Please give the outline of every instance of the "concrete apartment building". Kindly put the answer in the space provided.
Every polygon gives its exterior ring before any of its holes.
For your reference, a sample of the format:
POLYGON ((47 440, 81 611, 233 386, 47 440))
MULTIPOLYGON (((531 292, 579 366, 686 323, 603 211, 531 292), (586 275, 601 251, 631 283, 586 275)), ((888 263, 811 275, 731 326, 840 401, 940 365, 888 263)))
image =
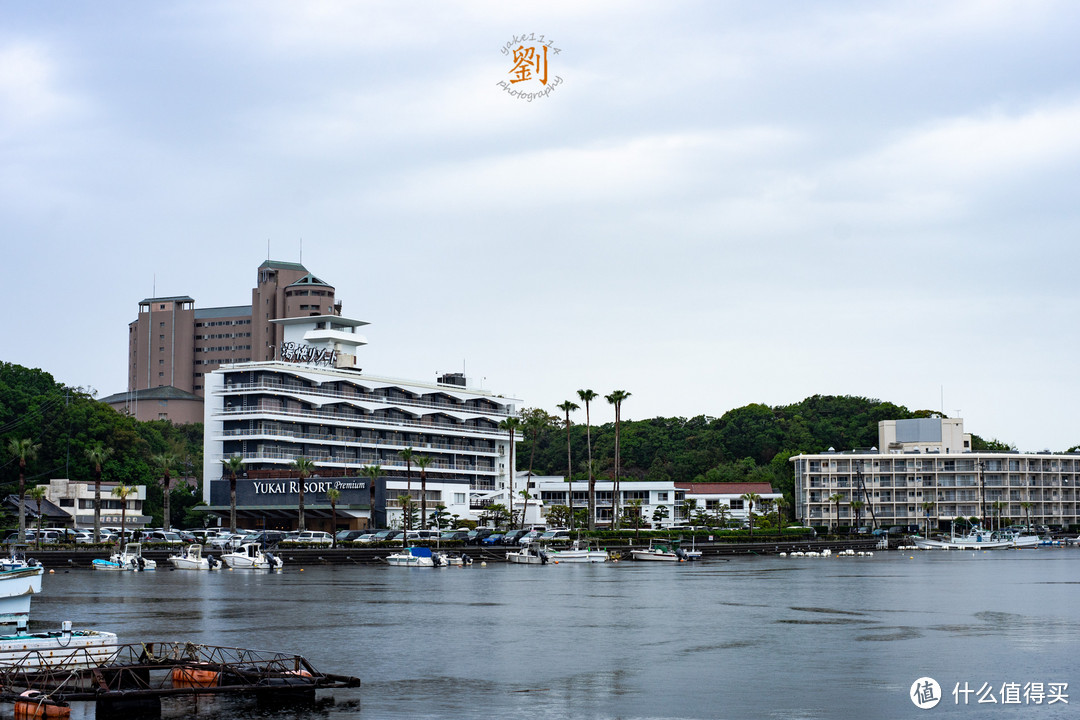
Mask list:
POLYGON ((1021 521, 1061 528, 1077 523, 1080 510, 1076 486, 1080 481, 1080 453, 971 452, 971 435, 963 432, 963 421, 957 417, 882 421, 879 425, 879 447, 841 452, 834 451, 794 456, 796 516, 809 525, 854 525, 855 513, 851 501, 861 502, 859 525, 925 525, 946 530, 954 518, 983 517, 1005 525, 1021 521))
POLYGON ((251 305, 198 308, 190 296, 149 297, 140 302, 137 318, 129 324, 128 386, 125 392, 106 397, 102 401, 141 420, 167 419, 177 423, 201 422, 203 418, 203 399, 207 374, 224 365, 274 359, 283 341, 283 327, 270 321, 316 315, 340 314, 340 304, 336 303, 334 288, 311 274, 302 264, 268 260, 258 267, 256 285, 251 291, 251 305))

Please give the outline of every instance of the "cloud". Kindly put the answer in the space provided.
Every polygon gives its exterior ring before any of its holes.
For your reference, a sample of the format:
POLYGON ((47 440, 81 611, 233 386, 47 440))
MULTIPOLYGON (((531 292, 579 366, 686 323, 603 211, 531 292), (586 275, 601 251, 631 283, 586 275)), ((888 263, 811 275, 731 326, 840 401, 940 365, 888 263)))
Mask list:
POLYGON ((47 47, 27 41, 8 44, 0 48, 0 137, 4 137, 48 123, 70 112, 75 103, 73 99, 62 92, 57 86, 56 69, 47 47))

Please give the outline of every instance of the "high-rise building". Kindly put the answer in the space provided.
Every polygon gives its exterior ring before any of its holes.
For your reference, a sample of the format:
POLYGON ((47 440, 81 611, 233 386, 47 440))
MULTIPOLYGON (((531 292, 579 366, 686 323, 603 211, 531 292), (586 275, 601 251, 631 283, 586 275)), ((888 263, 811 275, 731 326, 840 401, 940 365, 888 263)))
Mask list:
POLYGON ((197 308, 191 296, 148 297, 140 302, 137 318, 129 324, 128 391, 103 398, 104 402, 141 420, 166 419, 181 423, 201 421, 205 376, 222 365, 274 359, 283 340, 282 327, 271 320, 317 315, 340 314, 341 306, 335 302, 335 288, 312 275, 302 264, 268 260, 259 265, 256 284, 251 291, 251 305, 197 308))

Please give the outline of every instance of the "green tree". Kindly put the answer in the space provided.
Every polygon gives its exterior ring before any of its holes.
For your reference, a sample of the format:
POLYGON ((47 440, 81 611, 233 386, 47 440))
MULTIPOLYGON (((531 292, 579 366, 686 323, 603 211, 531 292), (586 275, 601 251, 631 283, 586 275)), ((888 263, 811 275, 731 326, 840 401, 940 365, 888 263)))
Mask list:
POLYGON ((570 485, 568 490, 569 526, 570 531, 574 529, 573 495, 572 474, 572 452, 570 428, 571 428, 570 412, 579 409, 578 405, 570 401, 565 401, 557 407, 565 413, 565 423, 567 446, 566 444, 567 456, 567 470, 566 477, 567 481, 570 485))
POLYGON ((510 521, 510 515, 506 506, 500 503, 493 503, 485 508, 480 515, 481 520, 486 523, 491 522, 493 527, 497 528, 510 521))
POLYGON ((669 510, 667 505, 658 505, 654 511, 652 517, 652 521, 657 529, 661 528, 663 523, 669 516, 669 510))
POLYGON ((420 470, 421 488, 421 512, 420 527, 427 529, 427 506, 426 483, 426 470, 433 460, 428 456, 420 455, 412 459, 420 470))
POLYGON ((305 514, 305 481, 313 474, 315 466, 314 462, 302 456, 296 458, 291 465, 292 469, 297 473, 299 479, 298 510, 298 531, 303 533, 306 529, 305 514))
POLYGON ((596 498, 594 468, 592 454, 590 404, 598 395, 590 389, 582 389, 577 391, 580 400, 584 403, 586 412, 587 465, 588 471, 588 528, 590 532, 595 531, 596 521, 596 498))
POLYGON ((512 416, 505 419, 499 423, 499 428, 508 432, 509 438, 509 482, 507 495, 509 503, 508 511, 511 523, 513 523, 514 514, 513 510, 514 480, 516 469, 514 454, 516 439, 516 432, 522 423, 520 419, 512 416))
POLYGON ((682 511, 683 515, 681 519, 676 512, 675 521, 681 520, 690 520, 696 514, 698 503, 696 499, 691 498, 689 499, 685 499, 682 506, 682 511))
POLYGON ((19 504, 18 511, 18 530, 21 543, 25 537, 25 496, 26 492, 25 485, 25 470, 28 461, 36 458, 41 446, 27 438, 10 438, 8 445, 9 451, 18 461, 19 470, 18 489, 19 504))
MULTIPOLYGON (((414 456, 414 451, 412 447, 408 447, 398 452, 401 458, 405 460, 407 467, 407 494, 411 497, 411 469, 414 456)), ((411 530, 411 514, 405 516, 406 525, 402 527, 406 531, 411 530)))
POLYGON ((1034 503, 1027 501, 1020 503, 1021 508, 1025 511, 1025 520, 1029 533, 1031 529, 1030 510, 1034 507, 1034 503))
POLYGON ((931 533, 930 526, 930 516, 935 504, 933 501, 923 501, 921 505, 926 521, 926 537, 929 538, 931 533))
POLYGON ((635 538, 640 538, 640 530, 645 521, 642 515, 642 509, 643 501, 639 498, 629 500, 625 509, 625 513, 627 521, 635 530, 635 538))
POLYGON ((548 507, 547 519, 550 524, 556 527, 570 527, 572 523, 572 516, 568 506, 559 504, 548 507))
POLYGON ((94 477, 94 542, 101 542, 101 484, 102 466, 113 453, 113 448, 104 446, 100 441, 86 449, 86 457, 93 467, 94 477))
POLYGON ((834 533, 839 526, 840 510, 840 505, 845 499, 844 495, 840 493, 834 493, 833 495, 829 496, 828 501, 836 505, 836 509, 834 527, 834 533))
POLYGON ((613 501, 613 519, 616 530, 619 526, 620 476, 620 445, 621 411, 622 402, 631 396, 631 393, 623 390, 616 390, 604 397, 609 403, 614 406, 615 414, 614 466, 613 501))
POLYGON ((753 536, 754 525, 753 518, 753 510, 755 503, 761 503, 761 498, 759 494, 751 492, 747 492, 740 496, 746 505, 748 514, 750 535, 751 539, 753 536))
POLYGON ((368 478, 369 512, 369 522, 373 524, 375 516, 374 510, 375 498, 375 486, 378 479, 381 475, 382 470, 379 464, 364 466, 360 471, 362 475, 368 478))
POLYGON ((336 488, 329 488, 326 492, 326 496, 331 506, 332 516, 332 548, 336 548, 337 544, 337 521, 336 506, 342 492, 336 488))
POLYGON ((171 529, 171 502, 170 498, 171 494, 171 472, 177 462, 177 456, 173 453, 166 452, 157 454, 151 457, 151 461, 161 474, 162 478, 161 482, 163 491, 163 503, 164 507, 163 522, 163 530, 168 531, 171 529))
MULTIPOLYGON (((47 492, 47 488, 42 485, 36 485, 29 490, 29 494, 30 498, 36 501, 37 509, 37 532, 36 543, 38 551, 42 549, 42 530, 43 520, 42 503, 46 496, 47 492)), ((25 534, 20 534, 20 543, 25 538, 25 534)))
POLYGON ((230 485, 230 511, 229 520, 230 532, 237 533, 237 515, 236 510, 237 502, 236 498, 237 486, 237 475, 243 468, 243 457, 239 455, 234 455, 222 461, 229 475, 230 485))
POLYGON ((524 488, 517 493, 523 498, 523 507, 521 513, 521 527, 524 528, 526 519, 528 503, 533 497, 529 492, 528 488, 524 488))
POLYGON ((121 530, 120 547, 123 547, 125 540, 126 522, 127 500, 130 497, 137 494, 138 490, 136 487, 126 485, 121 481, 117 486, 113 488, 111 494, 120 499, 122 512, 121 521, 121 530))
POLYGON ((415 511, 414 502, 411 494, 406 493, 398 495, 398 500, 402 510, 402 527, 403 531, 402 536, 402 546, 405 547, 407 542, 408 528, 412 526, 413 516, 415 511))
POLYGON ((863 501, 857 500, 853 500, 848 504, 854 514, 854 523, 856 528, 861 527, 860 521, 861 511, 865 504, 863 501))

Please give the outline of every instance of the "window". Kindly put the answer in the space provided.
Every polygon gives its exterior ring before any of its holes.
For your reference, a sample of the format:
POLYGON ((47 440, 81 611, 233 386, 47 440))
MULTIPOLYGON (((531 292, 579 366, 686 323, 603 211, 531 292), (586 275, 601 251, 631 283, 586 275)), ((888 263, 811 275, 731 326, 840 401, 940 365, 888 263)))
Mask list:
POLYGON ((159 328, 164 328, 165 326, 165 322, 159 322, 159 328))
POLYGON ((668 502, 668 492, 657 492, 657 502, 668 502))
POLYGON ((460 505, 464 504, 466 500, 466 493, 454 493, 454 503, 460 505))

